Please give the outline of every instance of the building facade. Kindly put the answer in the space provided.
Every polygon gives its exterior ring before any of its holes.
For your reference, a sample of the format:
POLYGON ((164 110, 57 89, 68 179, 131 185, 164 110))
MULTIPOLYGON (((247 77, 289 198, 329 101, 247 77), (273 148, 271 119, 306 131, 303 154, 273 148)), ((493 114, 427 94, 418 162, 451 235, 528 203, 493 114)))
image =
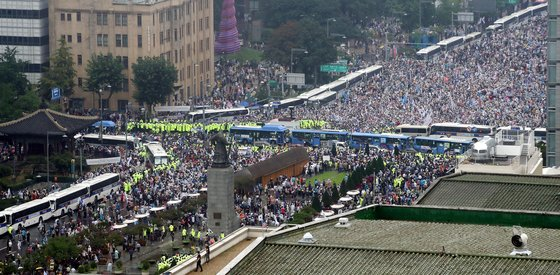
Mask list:
POLYGON ((16 58, 28 62, 25 67, 24 72, 28 80, 33 84, 37 84, 41 78, 42 67, 48 65, 49 53, 48 8, 48 0, 0 0, 0 49, 3 53, 6 47, 16 48, 17 53, 16 58))
POLYGON ((187 105, 192 101, 202 97, 211 89, 210 85, 214 82, 213 0, 102 0, 98 1, 84 0, 49 0, 49 34, 51 38, 49 45, 52 53, 57 48, 57 38, 63 37, 72 49, 77 76, 76 82, 77 86, 69 101, 69 108, 73 110, 96 109, 101 103, 106 109, 123 111, 130 102, 134 106, 138 106, 133 97, 135 90, 132 80, 133 76, 132 65, 139 57, 150 56, 160 56, 174 63, 178 73, 174 94, 168 98, 167 105, 187 105), (122 84, 122 92, 114 93, 109 102, 105 99, 100 102, 93 92, 86 90, 87 75, 86 70, 91 55, 100 53, 112 55, 122 61, 125 77, 122 84))
POLYGON ((560 42, 558 30, 560 29, 560 22, 558 18, 559 13, 558 8, 558 0, 548 0, 548 51, 547 102, 547 141, 546 164, 549 167, 556 166, 560 163, 557 159, 557 156, 560 156, 560 141, 557 137, 560 131, 560 117, 558 117, 560 108, 560 96, 557 96, 558 91, 560 91, 560 71, 557 67, 560 63, 560 54, 557 50, 560 42))

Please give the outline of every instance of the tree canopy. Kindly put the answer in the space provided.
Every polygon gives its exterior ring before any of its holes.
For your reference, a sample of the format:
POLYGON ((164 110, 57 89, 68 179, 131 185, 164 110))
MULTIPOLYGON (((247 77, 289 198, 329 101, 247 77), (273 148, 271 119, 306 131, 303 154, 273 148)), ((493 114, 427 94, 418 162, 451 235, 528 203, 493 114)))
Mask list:
POLYGON ((34 111, 40 106, 40 100, 35 90, 33 90, 23 71, 27 63, 21 60, 17 60, 16 55, 16 49, 7 47, 4 52, 0 56, 0 99, 0 122, 10 121, 18 118, 24 115, 24 113, 29 113, 34 111))
POLYGON ((50 92, 52 88, 57 87, 61 89, 64 96, 72 96, 75 85, 74 80, 76 76, 76 71, 74 68, 74 63, 70 47, 67 44, 65 39, 62 38, 57 41, 59 45, 54 54, 50 58, 50 66, 46 68, 39 85, 41 94, 43 98, 50 99, 51 94, 50 92))
POLYGON ((108 55, 100 54, 95 54, 91 56, 86 68, 86 72, 88 77, 87 84, 87 90, 91 92, 99 92, 100 89, 105 89, 108 85, 112 86, 109 90, 109 95, 106 100, 109 101, 113 93, 122 91, 122 88, 124 77, 123 71, 124 67, 121 62, 110 53, 108 55))
POLYGON ((133 81, 137 89, 137 90, 133 97, 140 103, 149 105, 149 111, 154 104, 163 103, 165 102, 166 98, 174 92, 174 84, 177 80, 177 71, 173 64, 160 57, 145 57, 143 58, 139 58, 136 63, 132 65, 134 77, 133 81))

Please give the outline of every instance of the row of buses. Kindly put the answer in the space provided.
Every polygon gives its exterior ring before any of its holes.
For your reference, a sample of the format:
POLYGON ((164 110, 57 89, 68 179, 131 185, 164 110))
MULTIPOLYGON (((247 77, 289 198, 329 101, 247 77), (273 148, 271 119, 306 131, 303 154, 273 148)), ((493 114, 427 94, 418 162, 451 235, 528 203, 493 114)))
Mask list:
POLYGON ((351 132, 340 130, 331 130, 295 129, 291 130, 281 125, 265 125, 261 126, 233 126, 230 130, 230 138, 238 143, 245 144, 260 144, 281 145, 288 144, 318 147, 323 147, 328 145, 332 141, 344 142, 351 148, 365 148, 367 143, 373 147, 392 150, 396 148, 403 150, 413 150, 421 152, 430 152, 439 154, 451 151, 461 154, 468 150, 473 141, 469 139, 450 138, 446 137, 413 136, 402 134, 378 133, 369 133, 351 132))
POLYGON ((33 226, 51 218, 57 218, 63 216, 76 210, 79 204, 85 205, 91 204, 104 198, 119 189, 120 185, 120 179, 118 174, 114 173, 107 173, 74 185, 66 189, 51 194, 43 198, 34 200, 18 205, 7 208, 0 212, 0 235, 6 234, 10 225, 14 228, 33 226))

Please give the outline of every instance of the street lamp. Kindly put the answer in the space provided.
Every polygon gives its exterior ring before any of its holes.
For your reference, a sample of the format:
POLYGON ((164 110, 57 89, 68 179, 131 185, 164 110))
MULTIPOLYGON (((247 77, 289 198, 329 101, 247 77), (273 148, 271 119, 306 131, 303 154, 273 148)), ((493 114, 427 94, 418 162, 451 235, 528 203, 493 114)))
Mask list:
POLYGON ((128 102, 125 108, 125 161, 126 161, 128 153, 128 128, 128 113, 130 102, 128 102))
POLYGON ((290 72, 293 72, 293 58, 294 52, 304 52, 302 53, 306 54, 309 52, 305 49, 297 48, 292 48, 291 51, 290 68, 290 72))
POLYGON ((326 24, 327 37, 331 36, 330 35, 329 30, 329 22, 336 22, 336 19, 334 18, 328 18, 326 24))
MULTIPOLYGON (((104 108, 102 98, 103 88, 101 88, 99 89, 100 107, 100 116, 99 135, 99 139, 102 144, 103 136, 102 132, 103 128, 103 110, 104 108)), ((112 85, 108 84, 106 86, 109 90, 110 93, 111 86, 112 85)))

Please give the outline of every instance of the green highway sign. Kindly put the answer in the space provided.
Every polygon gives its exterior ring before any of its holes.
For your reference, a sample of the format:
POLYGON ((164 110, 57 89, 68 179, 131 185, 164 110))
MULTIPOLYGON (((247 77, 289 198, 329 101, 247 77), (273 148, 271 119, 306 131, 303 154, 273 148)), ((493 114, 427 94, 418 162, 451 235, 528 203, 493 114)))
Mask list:
POLYGON ((348 71, 348 67, 344 65, 332 64, 327 64, 325 65, 321 65, 320 67, 320 71, 323 72, 330 72, 345 73, 348 71))

